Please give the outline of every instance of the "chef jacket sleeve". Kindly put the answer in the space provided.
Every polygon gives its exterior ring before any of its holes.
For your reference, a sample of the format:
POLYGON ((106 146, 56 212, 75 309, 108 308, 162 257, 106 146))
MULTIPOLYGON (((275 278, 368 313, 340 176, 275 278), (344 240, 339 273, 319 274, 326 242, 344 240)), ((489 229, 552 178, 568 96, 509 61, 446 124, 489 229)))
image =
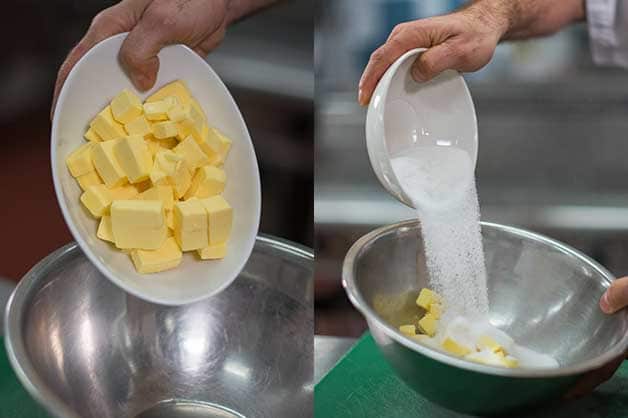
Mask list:
POLYGON ((610 65, 628 67, 628 0, 587 0, 586 4, 588 28, 591 41, 591 48, 594 62, 599 65, 610 65))

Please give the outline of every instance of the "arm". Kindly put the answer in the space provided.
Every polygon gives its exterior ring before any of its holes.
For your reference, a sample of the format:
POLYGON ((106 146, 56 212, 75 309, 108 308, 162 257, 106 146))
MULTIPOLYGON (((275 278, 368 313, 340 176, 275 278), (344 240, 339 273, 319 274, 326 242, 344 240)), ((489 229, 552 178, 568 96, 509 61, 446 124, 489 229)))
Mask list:
POLYGON ((59 70, 54 92, 52 110, 53 111, 61 88, 70 71, 76 63, 88 50, 101 41, 118 33, 129 32, 120 50, 119 60, 135 86, 141 90, 148 90, 154 85, 159 67, 158 53, 164 46, 175 43, 183 43, 202 56, 206 56, 210 51, 219 45, 224 37, 227 26, 243 17, 272 4, 277 0, 125 0, 100 12, 93 20, 86 34, 70 53, 59 70))
POLYGON ((418 58, 413 67, 412 74, 417 81, 427 81, 446 69, 454 69, 460 71, 475 71, 486 65, 490 60, 499 41, 507 39, 519 39, 550 34, 571 23, 585 18, 584 0, 477 0, 451 14, 403 23, 396 26, 385 43, 372 54, 360 81, 359 88, 359 102, 363 105, 367 105, 375 87, 385 71, 395 60, 409 50, 420 47, 430 48, 418 58))

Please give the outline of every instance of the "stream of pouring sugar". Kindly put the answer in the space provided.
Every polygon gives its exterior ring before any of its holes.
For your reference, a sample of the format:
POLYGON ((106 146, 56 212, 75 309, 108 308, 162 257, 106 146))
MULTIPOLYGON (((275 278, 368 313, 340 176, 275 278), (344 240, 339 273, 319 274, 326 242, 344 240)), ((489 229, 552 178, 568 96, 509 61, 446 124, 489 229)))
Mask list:
MULTIPOLYGON (((519 363, 519 367, 542 368, 558 367, 559 363, 552 357, 516 344, 508 335, 490 324, 487 282, 480 223, 480 214, 472 161, 466 152, 453 147, 437 146, 421 146, 396 156, 391 161, 393 169, 401 185, 414 204, 420 221, 430 287, 442 295, 444 302, 444 311, 442 319, 439 323, 440 332, 431 343, 438 347, 445 336, 452 338, 466 346, 473 347, 481 336, 489 336, 500 343, 519 363)), ((473 352, 475 360, 488 364, 499 360, 492 351, 473 352)))
POLYGON ((418 146, 392 158, 392 167, 401 185, 414 204, 420 221, 429 278, 430 287, 442 295, 446 305, 444 322, 458 315, 469 317, 487 317, 489 309, 488 304, 487 285, 481 234, 479 206, 472 162, 467 153, 454 147, 436 146, 418 146))

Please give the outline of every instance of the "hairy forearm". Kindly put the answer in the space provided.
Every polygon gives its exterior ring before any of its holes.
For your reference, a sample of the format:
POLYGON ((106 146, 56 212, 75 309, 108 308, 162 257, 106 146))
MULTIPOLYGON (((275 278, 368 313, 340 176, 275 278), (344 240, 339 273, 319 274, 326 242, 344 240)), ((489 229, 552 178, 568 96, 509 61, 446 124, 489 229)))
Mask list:
POLYGON ((279 2, 279 0, 227 0, 228 14, 228 19, 230 23, 237 21, 245 17, 269 6, 275 3, 279 2))
POLYGON ((467 6, 468 10, 494 22, 500 29, 502 33, 501 39, 505 40, 512 39, 522 39, 551 34, 572 23, 584 20, 586 15, 584 0, 475 0, 467 6))

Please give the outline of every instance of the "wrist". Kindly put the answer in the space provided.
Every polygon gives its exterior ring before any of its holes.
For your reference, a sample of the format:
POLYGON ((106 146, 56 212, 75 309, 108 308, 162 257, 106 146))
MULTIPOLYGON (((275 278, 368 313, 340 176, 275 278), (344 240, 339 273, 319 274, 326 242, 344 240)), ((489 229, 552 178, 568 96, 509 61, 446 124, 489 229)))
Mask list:
POLYGON ((474 0, 463 10, 473 15, 473 17, 492 29, 499 41, 510 32, 515 24, 517 11, 516 1, 506 0, 474 0))

